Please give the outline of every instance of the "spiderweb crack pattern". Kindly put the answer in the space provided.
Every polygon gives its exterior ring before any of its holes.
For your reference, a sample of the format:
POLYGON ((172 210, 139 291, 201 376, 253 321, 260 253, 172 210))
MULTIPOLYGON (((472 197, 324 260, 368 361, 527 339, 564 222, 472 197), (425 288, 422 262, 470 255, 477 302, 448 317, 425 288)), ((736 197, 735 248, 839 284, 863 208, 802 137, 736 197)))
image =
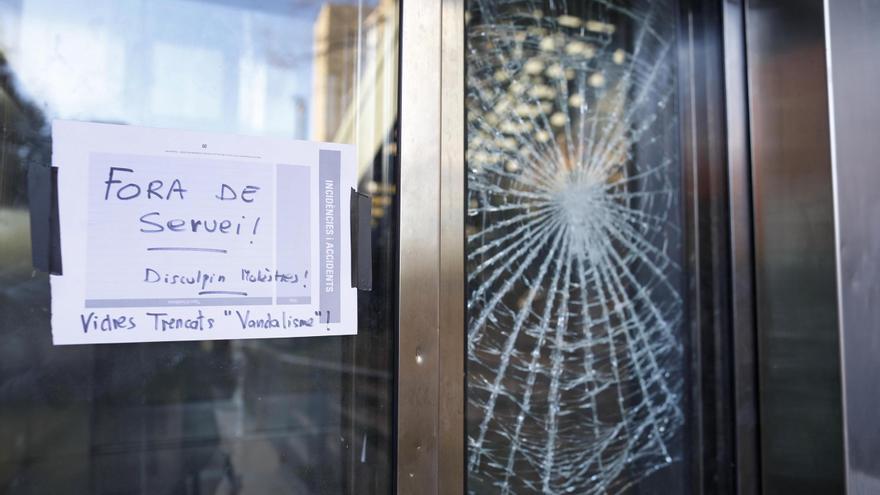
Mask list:
POLYGON ((679 140, 676 112, 676 4, 670 1, 578 1, 471 0, 467 30, 467 138, 468 428, 470 489, 506 493, 619 493, 681 459, 683 414, 683 294, 679 140))

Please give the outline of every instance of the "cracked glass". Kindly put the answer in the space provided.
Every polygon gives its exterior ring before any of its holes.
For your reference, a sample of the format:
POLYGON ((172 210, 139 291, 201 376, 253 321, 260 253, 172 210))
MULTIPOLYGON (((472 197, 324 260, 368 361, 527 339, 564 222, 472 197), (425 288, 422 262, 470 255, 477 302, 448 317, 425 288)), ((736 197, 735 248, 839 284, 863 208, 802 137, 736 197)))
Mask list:
POLYGON ((472 493, 686 493, 686 443, 685 345, 681 146, 679 137, 677 46, 678 7, 675 1, 583 1, 471 0, 466 17, 467 216, 466 223, 467 329, 467 449, 468 491, 472 493))

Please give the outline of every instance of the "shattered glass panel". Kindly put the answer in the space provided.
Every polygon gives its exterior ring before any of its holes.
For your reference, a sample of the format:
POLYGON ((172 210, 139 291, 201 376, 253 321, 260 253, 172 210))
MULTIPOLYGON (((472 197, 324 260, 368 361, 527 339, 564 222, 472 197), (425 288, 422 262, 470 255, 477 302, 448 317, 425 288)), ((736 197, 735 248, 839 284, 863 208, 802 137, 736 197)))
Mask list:
POLYGON ((471 0, 467 17, 467 132, 468 488, 472 493, 685 493, 685 342, 681 164, 677 108, 677 4, 673 1, 583 1, 471 0))

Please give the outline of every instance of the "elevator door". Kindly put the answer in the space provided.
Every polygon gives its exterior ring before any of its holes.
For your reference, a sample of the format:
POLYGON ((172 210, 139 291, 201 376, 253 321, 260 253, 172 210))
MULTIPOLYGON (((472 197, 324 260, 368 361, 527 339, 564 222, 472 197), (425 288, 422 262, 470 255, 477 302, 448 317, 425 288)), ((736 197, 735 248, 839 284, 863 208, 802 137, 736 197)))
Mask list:
MULTIPOLYGON (((396 169, 398 6, 394 0, 311 1, 289 0, 130 0, 124 1, 0 0, 0 383, 0 492, 12 494, 63 493, 120 494, 283 494, 389 493, 392 489, 394 337, 397 308, 396 273, 397 248, 396 169), (57 346, 51 345, 49 276, 32 268, 30 243, 28 177, 51 163, 51 120, 61 119, 355 144, 360 189, 372 194, 373 291, 359 293, 358 335, 337 337, 57 346)), ((62 264, 72 266, 81 260, 65 259, 62 264)))
POLYGON ((724 137, 717 118, 721 92, 713 79, 719 74, 719 19, 711 5, 672 1, 582 1, 538 2, 475 0, 467 3, 465 66, 466 195, 465 199, 466 355, 466 485, 471 493, 697 493, 730 490, 732 471, 722 459, 729 455, 727 331, 724 163, 716 140, 724 137))

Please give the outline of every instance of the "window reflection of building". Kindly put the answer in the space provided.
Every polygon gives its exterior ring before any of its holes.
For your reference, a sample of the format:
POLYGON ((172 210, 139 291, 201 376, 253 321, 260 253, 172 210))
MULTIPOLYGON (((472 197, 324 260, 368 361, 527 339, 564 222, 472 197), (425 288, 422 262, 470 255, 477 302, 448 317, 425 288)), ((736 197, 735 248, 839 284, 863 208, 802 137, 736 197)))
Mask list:
POLYGON ((396 2, 392 0, 381 0, 372 8, 329 4, 323 7, 314 27, 315 42, 315 66, 313 70, 313 102, 315 109, 312 128, 312 139, 326 141, 357 144, 358 173, 361 189, 373 196, 373 225, 377 226, 392 205, 396 192, 394 168, 397 150, 395 130, 397 115, 397 55, 395 50, 398 35, 396 2))
POLYGON ((354 95, 354 82, 356 78, 358 65, 356 59, 360 23, 359 6, 329 3, 322 7, 313 28, 314 44, 313 81, 312 102, 316 111, 312 113, 312 129, 311 138, 320 141, 331 141, 342 117, 343 110, 350 106, 354 95))
POLYGON ((270 1, 261 7, 231 0, 173 0, 118 2, 103 0, 84 8, 77 3, 52 0, 22 0, 0 4, 0 17, 3 21, 0 39, 9 62, 29 96, 43 104, 50 118, 84 119, 164 127, 182 127, 211 131, 238 132, 289 137, 308 135, 302 120, 297 101, 310 101, 311 25, 321 2, 270 1))
POLYGON ((327 29, 319 24, 326 21, 334 7, 325 7, 315 28, 315 63, 313 89, 315 114, 325 115, 322 126, 313 125, 312 138, 356 145, 359 189, 373 196, 372 262, 374 277, 372 291, 358 293, 359 335, 350 341, 351 364, 357 371, 353 384, 358 390, 352 407, 359 412, 354 419, 355 429, 360 431, 366 456, 375 460, 373 466, 355 462, 356 477, 362 480, 356 491, 360 493, 385 492, 391 488, 384 476, 394 473, 390 461, 393 448, 391 441, 392 424, 390 416, 382 416, 381 411, 390 411, 392 396, 394 352, 386 344, 393 341, 397 311, 397 217, 396 213, 397 155, 397 69, 398 11, 396 1, 380 0, 374 8, 361 8, 359 20, 341 16, 327 29), (330 60, 340 60, 345 62, 334 66, 330 60))

